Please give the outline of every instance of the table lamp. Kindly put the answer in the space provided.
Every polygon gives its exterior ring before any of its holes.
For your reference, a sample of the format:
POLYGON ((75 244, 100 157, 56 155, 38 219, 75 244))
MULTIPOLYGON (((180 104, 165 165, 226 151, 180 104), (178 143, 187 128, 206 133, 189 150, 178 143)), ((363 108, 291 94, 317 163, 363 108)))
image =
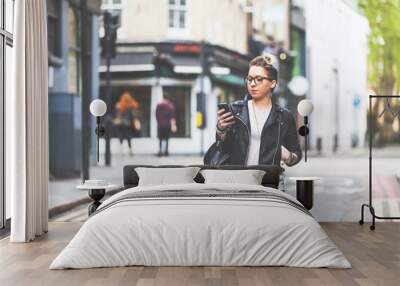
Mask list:
POLYGON ((305 162, 307 162, 307 156, 308 136, 309 132, 308 123, 308 117, 313 111, 314 107, 312 102, 308 99, 304 99, 299 102, 299 103, 297 107, 299 114, 304 117, 304 125, 299 128, 298 131, 300 135, 305 137, 305 162))
POLYGON ((105 114, 107 110, 107 106, 105 102, 100 99, 96 99, 91 102, 90 107, 90 111, 92 115, 96 117, 96 130, 95 130, 97 137, 97 162, 99 162, 99 137, 104 135, 105 133, 105 129, 103 125, 101 125, 100 117, 104 115, 105 114))

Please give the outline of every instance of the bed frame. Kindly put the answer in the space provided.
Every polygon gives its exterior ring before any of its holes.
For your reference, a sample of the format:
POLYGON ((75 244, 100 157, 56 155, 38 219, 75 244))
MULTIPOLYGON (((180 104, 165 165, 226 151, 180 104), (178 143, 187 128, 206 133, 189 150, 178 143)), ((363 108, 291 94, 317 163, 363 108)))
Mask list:
MULTIPOLYGON (((271 187, 277 189, 279 184, 279 179, 281 172, 282 168, 278 166, 274 165, 266 165, 246 166, 230 165, 218 166, 196 165, 187 165, 193 167, 199 167, 203 170, 204 169, 210 169, 233 170, 242 170, 251 169, 262 170, 267 171, 262 180, 262 185, 267 187, 271 187)), ((124 189, 135 187, 138 185, 139 178, 138 175, 134 169, 137 167, 161 168, 176 167, 188 167, 184 165, 158 165, 160 166, 152 165, 126 165, 123 169, 123 179, 124 189)), ((194 180, 198 183, 204 183, 204 179, 200 173, 198 173, 194 180)))

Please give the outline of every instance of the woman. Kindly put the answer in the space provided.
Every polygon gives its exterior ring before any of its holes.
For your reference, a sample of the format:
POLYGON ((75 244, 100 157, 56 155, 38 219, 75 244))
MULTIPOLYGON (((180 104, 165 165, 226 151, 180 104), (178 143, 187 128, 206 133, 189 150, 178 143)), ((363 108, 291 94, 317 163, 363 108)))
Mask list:
POLYGON ((169 96, 166 94, 164 94, 163 100, 157 104, 156 109, 156 118, 158 130, 159 146, 159 151, 157 156, 169 156, 168 148, 168 144, 171 133, 177 133, 177 128, 175 114, 175 107, 169 96), (165 153, 162 152, 162 142, 165 141, 165 153))
POLYGON ((293 115, 287 110, 274 103, 272 96, 272 92, 277 83, 278 73, 271 63, 271 58, 264 56, 255 57, 250 63, 248 74, 245 80, 249 94, 242 100, 229 104, 230 111, 227 112, 223 109, 218 110, 218 116, 216 138, 216 143, 209 149, 204 158, 204 164, 219 165, 231 164, 236 165, 280 165, 281 159, 287 166, 293 166, 301 160, 302 155, 297 133, 296 123, 293 115))
POLYGON ((132 97, 129 91, 124 91, 115 106, 115 111, 113 123, 117 128, 120 141, 121 145, 123 144, 123 140, 126 139, 128 143, 129 149, 129 154, 133 155, 131 143, 131 139, 135 131, 138 132, 140 131, 140 121, 136 118, 135 114, 135 110, 139 109, 139 103, 134 99, 132 97))

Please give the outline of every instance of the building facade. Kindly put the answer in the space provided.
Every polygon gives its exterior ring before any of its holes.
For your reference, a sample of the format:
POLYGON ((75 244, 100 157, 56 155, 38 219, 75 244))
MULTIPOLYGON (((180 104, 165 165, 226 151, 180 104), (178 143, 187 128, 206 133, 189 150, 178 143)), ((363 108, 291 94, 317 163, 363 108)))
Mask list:
POLYGON ((355 7, 354 1, 345 1, 327 0, 315 1, 309 0, 304 2, 304 7, 306 22, 307 76, 310 83, 310 89, 308 95, 315 105, 315 109, 310 118, 311 123, 310 140, 314 146, 319 141, 322 146, 322 151, 327 152, 345 151, 355 147, 364 147, 366 128, 366 114, 368 106, 367 77, 367 61, 368 45, 367 38, 369 31, 369 27, 367 19, 358 13, 355 7))
MULTIPOLYGON (((112 92, 111 98, 107 98, 106 89, 106 68, 104 59, 99 71, 101 75, 100 96, 108 102, 109 108, 113 109, 119 97, 125 91, 129 91, 135 100, 139 102, 139 114, 141 125, 140 135, 133 139, 133 153, 156 153, 158 149, 157 128, 155 110, 158 102, 167 94, 172 100, 176 108, 177 132, 170 141, 170 152, 175 154, 204 153, 215 139, 215 131, 217 108, 218 102, 229 102, 245 97, 244 77, 247 73, 250 56, 248 52, 249 22, 249 15, 245 10, 244 1, 192 1, 177 0, 159 1, 156 6, 147 1, 116 1, 108 0, 103 2, 102 8, 120 13, 120 26, 117 39, 116 57, 112 59, 110 68, 112 92), (197 119, 200 103, 204 105, 203 112, 204 128, 198 128, 197 119), (221 11, 231 16, 221 18, 221 11), (154 19, 158 19, 155 26, 154 19), (204 94, 204 101, 200 98, 204 94)), ((115 133, 111 140, 111 153, 127 153, 127 145, 121 145, 115 133)), ((104 153, 105 144, 101 144, 104 153)))
MULTIPOLYGON (((213 142, 216 122, 217 104, 221 102, 229 102, 243 98, 245 91, 243 84, 243 78, 247 72, 249 57, 222 47, 200 42, 155 42, 118 43, 116 56, 112 61, 110 69, 112 76, 112 92, 111 99, 107 99, 105 84, 105 65, 100 66, 101 75, 100 96, 113 108, 122 93, 128 91, 139 104, 138 112, 141 125, 140 136, 134 139, 134 153, 153 153, 157 151, 158 145, 155 112, 157 105, 166 94, 172 100, 176 109, 177 132, 171 140, 170 153, 202 153, 213 142), (198 128, 196 118, 202 95, 204 95, 204 104, 203 117, 205 124, 203 129, 198 128)), ((111 152, 125 152, 121 147, 117 139, 111 139, 111 152)))
MULTIPOLYGON (((48 29, 49 73, 48 77, 49 87, 49 143, 50 175, 57 177, 76 176, 81 172, 82 160, 82 132, 91 132, 82 130, 82 117, 90 114, 82 114, 82 101, 90 102, 92 98, 97 98, 99 81, 98 77, 99 55, 99 36, 98 38, 100 8, 101 2, 97 0, 87 0, 88 13, 89 17, 86 21, 89 23, 88 30, 90 37, 87 41, 89 47, 88 56, 90 64, 90 70, 89 80, 90 92, 82 97, 81 46, 81 30, 82 18, 80 14, 80 0, 47 0, 48 18, 47 16, 48 29)), ((91 150, 93 162, 95 149, 93 143, 91 150)))
MULTIPOLYGON (((244 54, 248 52, 247 41, 248 33, 248 13, 246 13, 245 6, 246 1, 234 0, 222 0, 218 1, 206 0, 201 1, 191 0, 163 0, 154 2, 143 0, 132 1, 122 0, 116 0, 121 4, 105 5, 102 7, 121 10, 121 26, 118 32, 118 40, 125 41, 156 41, 181 40, 199 42, 203 41, 227 48, 238 52, 244 54)), ((106 0, 107 4, 114 0, 106 0)))
MULTIPOLYGON (((357 147, 363 147, 366 129, 367 93, 367 59, 368 47, 367 38, 369 30, 368 21, 357 10, 356 0, 297 0, 287 1, 267 0, 261 2, 269 8, 264 13, 264 26, 265 34, 288 49, 290 62, 284 72, 290 74, 289 79, 299 75, 307 78, 309 85, 308 92, 303 96, 296 97, 287 89, 283 104, 296 114, 297 104, 302 98, 308 98, 313 101, 315 109, 310 118, 310 147, 326 153, 348 150, 357 147), (287 12, 291 16, 284 16, 287 12)), ((297 119, 302 122, 302 117, 297 119)))
MULTIPOLYGON (((141 104, 140 113, 142 125, 140 137, 134 139, 134 153, 155 153, 157 149, 157 128, 154 114, 156 106, 165 93, 172 94, 178 113, 178 131, 170 143, 172 153, 203 153, 214 140, 217 102, 242 98, 246 92, 242 77, 247 73, 248 62, 252 57, 262 54, 272 54, 276 57, 280 76, 275 94, 277 102, 297 115, 297 103, 304 98, 310 98, 315 103, 315 111, 311 118, 311 148, 319 147, 324 151, 336 151, 362 145, 366 124, 363 96, 367 88, 366 73, 368 25, 366 19, 357 12, 353 1, 339 1, 323 0, 314 5, 312 1, 300 0, 206 1, 181 0, 158 1, 156 6, 144 1, 104 0, 101 8, 120 12, 120 26, 118 30, 117 55, 111 62, 112 86, 111 109, 124 90, 129 90, 141 104), (310 86, 306 95, 296 97, 288 88, 289 81, 296 76, 307 77, 310 86), (207 126, 203 129, 196 128, 196 114, 198 110, 198 95, 202 91, 206 98, 205 118, 207 126), (335 126, 328 129, 324 126, 335 126)), ((100 67, 101 77, 101 96, 105 97, 105 68, 104 61, 100 67)), ((127 152, 126 146, 120 146, 118 140, 111 140, 112 152, 127 152)), ((298 117, 299 125, 302 119, 298 117)))

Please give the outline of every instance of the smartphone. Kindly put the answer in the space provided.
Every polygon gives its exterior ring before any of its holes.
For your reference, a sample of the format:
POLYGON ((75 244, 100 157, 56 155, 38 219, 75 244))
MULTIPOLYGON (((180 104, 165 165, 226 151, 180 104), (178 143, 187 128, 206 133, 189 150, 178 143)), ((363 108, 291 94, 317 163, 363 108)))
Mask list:
MULTIPOLYGON (((231 112, 232 114, 232 111, 228 103, 219 103, 218 106, 218 110, 223 109, 224 109, 225 114, 227 112, 231 112)), ((234 117, 234 123, 235 121, 235 124, 237 119, 235 115, 234 117)))
POLYGON ((230 112, 229 104, 227 103, 219 103, 218 106, 218 110, 223 109, 226 111, 224 112, 230 112))

